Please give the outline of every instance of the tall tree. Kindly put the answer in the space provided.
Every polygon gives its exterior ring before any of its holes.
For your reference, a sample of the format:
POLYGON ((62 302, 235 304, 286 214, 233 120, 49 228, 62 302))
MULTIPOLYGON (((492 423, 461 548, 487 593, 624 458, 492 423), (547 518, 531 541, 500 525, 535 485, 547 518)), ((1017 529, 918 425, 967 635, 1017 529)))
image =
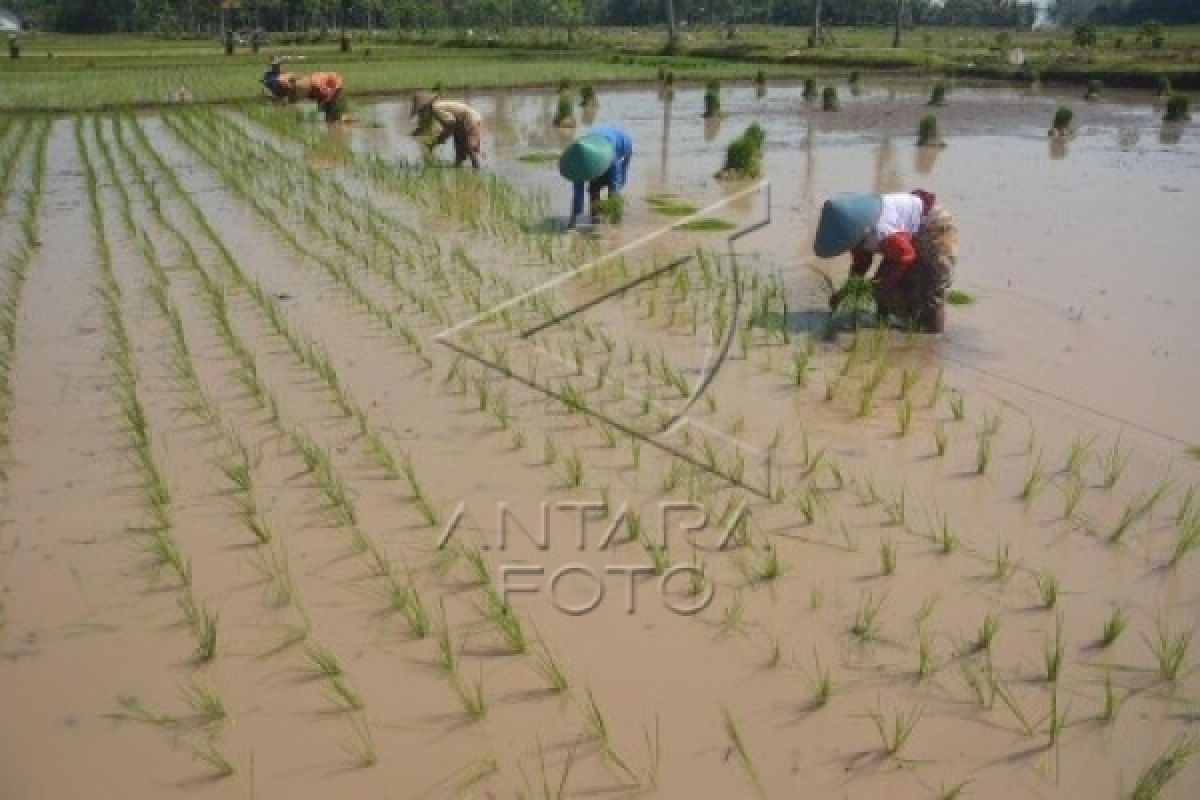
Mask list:
POLYGON ((815 0, 812 28, 810 35, 810 47, 819 47, 823 37, 821 16, 822 12, 822 0, 815 0))
POLYGON ((666 8, 667 24, 668 35, 666 48, 668 52, 674 52, 678 46, 678 30, 675 12, 674 0, 664 0, 666 8))
POLYGON ((902 44, 902 39, 903 19, 905 7, 905 0, 896 0, 896 9, 894 34, 892 48, 900 48, 902 44))

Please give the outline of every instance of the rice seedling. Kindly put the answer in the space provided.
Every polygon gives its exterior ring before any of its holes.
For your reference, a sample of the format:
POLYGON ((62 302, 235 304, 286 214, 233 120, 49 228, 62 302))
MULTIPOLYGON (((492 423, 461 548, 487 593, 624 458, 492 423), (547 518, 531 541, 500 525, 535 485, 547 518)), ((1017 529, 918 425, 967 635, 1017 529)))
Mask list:
POLYGON ((378 764, 378 753, 367 720, 359 714, 352 714, 350 718, 351 729, 350 738, 343 745, 343 749, 357 768, 369 768, 378 764))
POLYGON ((1043 573, 1035 576, 1035 580, 1042 608, 1048 610, 1054 609, 1057 605, 1059 593, 1059 584, 1057 579, 1052 573, 1043 573))
POLYGON ((1148 513, 1148 496, 1140 495, 1130 500, 1123 510, 1119 519, 1109 536, 1109 541, 1116 543, 1122 541, 1134 524, 1148 513))
POLYGON ((707 119, 718 118, 721 114, 721 102, 720 93, 721 87, 719 81, 711 80, 707 82, 704 95, 704 108, 703 117, 707 119))
POLYGON ((933 114, 922 117, 919 123, 917 137, 917 147, 945 147, 945 142, 941 135, 940 129, 937 117, 933 114))
POLYGON ((451 677, 451 686, 462 707, 465 714, 470 721, 479 721, 485 717, 488 709, 483 680, 482 669, 478 681, 470 681, 466 679, 458 672, 451 677))
POLYGON ((794 383, 797 387, 804 388, 808 385, 809 357, 808 353, 798 350, 792 354, 793 358, 792 365, 792 375, 794 383))
POLYGON ((981 623, 977 632, 974 647, 974 651, 990 651, 999 627, 999 620, 990 612, 988 612, 981 623))
POLYGON ((590 688, 588 688, 581 709, 585 735, 598 749, 605 760, 622 771, 629 777, 636 780, 636 776, 617 752, 612 742, 606 720, 590 688))
POLYGON ((719 627, 722 635, 728 636, 741 630, 745 620, 745 612, 743 600, 740 591, 735 591, 728 605, 722 611, 719 627))
POLYGON ((1075 438, 1069 447, 1064 466, 1062 471, 1069 475, 1080 477, 1082 472, 1082 468, 1088 456, 1095 441, 1095 436, 1090 439, 1075 438))
POLYGON ((343 676, 343 670, 337 658, 328 650, 318 645, 308 644, 303 647, 303 651, 310 673, 315 676, 331 680, 343 676))
POLYGON ((884 501, 883 505, 883 509, 890 525, 897 526, 905 526, 907 519, 907 506, 906 493, 902 490, 895 500, 884 501))
POLYGON ((1055 111, 1050 132, 1051 135, 1060 136, 1065 136, 1070 135, 1072 126, 1074 114, 1073 110, 1065 106, 1061 106, 1055 111))
POLYGON ((721 706, 722 726, 729 743, 730 750, 737 758, 739 763, 751 782, 757 795, 761 797, 766 797, 766 790, 743 737, 734 718, 728 708, 721 706))
POLYGON ((527 797, 531 800, 563 800, 567 795, 567 787, 574 764, 576 751, 574 747, 568 749, 561 772, 556 782, 552 782, 546 764, 544 751, 539 739, 537 746, 538 752, 538 764, 541 781, 540 785, 532 784, 522 764, 518 761, 518 767, 525 789, 524 795, 519 793, 519 797, 527 797))
POLYGON ((573 451, 563 459, 564 480, 567 487, 572 488, 578 488, 583 484, 585 477, 585 468, 581 457, 577 451, 573 451))
POLYGON ((140 699, 133 695, 127 694, 120 694, 115 698, 120 710, 106 715, 114 719, 131 720, 163 728, 173 727, 179 724, 179 720, 172 716, 155 712, 147 708, 140 699))
POLYGON ((330 698, 341 711, 361 711, 366 707, 361 694, 346 681, 344 677, 340 676, 331 679, 328 684, 330 691, 330 698))
POLYGON ((959 392, 954 392, 949 395, 949 401, 950 407, 954 421, 961 422, 965 416, 965 400, 963 395, 959 392))
POLYGON ((909 400, 906 398, 901 400, 897 408, 897 414, 898 432, 901 437, 906 437, 910 431, 912 419, 912 407, 909 400))
POLYGON ((479 612, 493 627, 514 654, 522 654, 528 651, 528 641, 522 623, 511 605, 498 594, 492 585, 488 584, 482 590, 483 602, 476 607, 479 612))
MULTIPOLYGON (((404 617, 410 636, 415 639, 423 639, 428 636, 432 629, 430 614, 422 599, 421 595, 415 586, 410 586, 404 593, 402 600, 403 604, 400 609, 404 617)), ((393 600, 400 600, 398 596, 393 595, 393 600)))
POLYGON ((945 81, 939 80, 934 85, 931 91, 930 99, 928 104, 932 106, 940 106, 945 105, 945 100, 947 91, 947 87, 945 81))
POLYGON ((1043 678, 1050 683, 1056 683, 1059 678, 1063 664, 1065 652, 1063 637, 1062 617, 1061 612, 1056 618, 1055 633, 1054 638, 1043 643, 1043 678))
POLYGON ((861 596, 853 619, 849 627, 849 632, 861 641, 866 642, 876 640, 880 633, 880 614, 887 597, 886 593, 877 597, 873 593, 868 591, 861 596))
POLYGON ((1046 484, 1048 479, 1042 467, 1043 459, 1043 451, 1039 450, 1038 454, 1023 484, 1019 497, 1027 508, 1033 502, 1037 495, 1046 484))
POLYGON ((916 675, 917 681, 922 681, 933 675, 938 669, 937 660, 932 641, 927 631, 922 627, 919 632, 918 647, 918 661, 916 675))
POLYGON ((223 701, 217 691, 211 687, 190 682, 181 687, 181 693, 185 701, 192 709, 199 721, 205 725, 213 725, 224 721, 228 715, 223 701))
POLYGON ((1178 506, 1174 516, 1174 521, 1178 524, 1182 524, 1193 516, 1193 510, 1195 510, 1196 490, 1195 486, 1189 486, 1178 506))
POLYGON ((1104 706, 1100 716, 1101 720, 1110 724, 1116 721, 1123 703, 1122 699, 1117 696, 1112 680, 1112 676, 1111 669, 1106 669, 1105 673, 1103 686, 1104 696, 1104 706))
POLYGON ((976 460, 976 465, 975 470, 977 475, 982 476, 986 474, 990 466, 992 455, 992 435, 985 430, 980 432, 977 443, 976 460))
POLYGON ((1076 475, 1068 478, 1062 490, 1064 506, 1062 519, 1069 521, 1075 519, 1077 509, 1083 497, 1085 486, 1084 481, 1076 475))
POLYGON ((890 540, 885 540, 880 543, 879 556, 880 554, 880 571, 883 576, 893 576, 896 570, 897 558, 896 544, 890 540))
POLYGON ((217 749, 214 741, 210 739, 202 746, 188 745, 187 749, 194 758, 212 770, 214 778, 220 780, 231 776, 236 773, 236 767, 221 751, 217 749))
POLYGON ((1195 737, 1187 734, 1178 738, 1151 764, 1140 774, 1130 795, 1130 800, 1158 800, 1169 783, 1177 776, 1200 747, 1195 737))
POLYGON ((1103 624, 1101 635, 1097 642, 1098 647, 1103 648, 1111 647, 1125 630, 1128 620, 1128 616, 1122 608, 1118 607, 1112 610, 1103 624))
POLYGON ((657 544, 651 541, 649 537, 643 536, 640 543, 644 551, 650 559, 650 566, 654 575, 659 576, 663 575, 670 566, 670 557, 666 546, 657 544))
POLYGON ((993 559, 993 579, 1000 582, 1004 582, 1011 577, 1017 566, 1011 555, 1011 547, 1006 543, 1002 543, 997 545, 996 553, 993 559))
POLYGON ((1190 108, 1190 98, 1186 95, 1179 93, 1172 93, 1167 100, 1164 118, 1165 122, 1183 122, 1191 119, 1190 108))
POLYGON ((1188 554, 1200 548, 1200 513, 1195 513, 1182 521, 1179 525, 1179 533, 1168 565, 1173 569, 1177 567, 1188 554))
POLYGON ((944 423, 939 422, 935 428, 933 433, 935 446, 935 452, 938 458, 944 457, 946 453, 948 445, 948 434, 944 423))
POLYGON ((779 558, 777 550, 768 543, 765 550, 761 563, 755 568, 755 578, 758 582, 765 583, 771 583, 778 579, 784 572, 784 568, 779 558))
POLYGON ((553 654, 543 639, 538 635, 537 644, 532 653, 534 669, 545 682, 550 690, 557 694, 563 694, 569 690, 571 683, 569 674, 564 664, 557 658, 553 654))
POLYGON ((882 748, 887 755, 895 756, 905 747, 915 730, 922 716, 922 708, 918 704, 907 711, 897 710, 894 716, 889 720, 879 708, 868 714, 874 725, 881 741, 882 748))
POLYGON ((927 407, 931 408, 937 405, 944 391, 944 369, 940 367, 930 387, 930 392, 926 403, 927 407))
POLYGON ((841 106, 836 87, 828 86, 822 90, 822 110, 828 112, 835 112, 840 110, 841 106))
POLYGON ((441 608, 441 614, 440 619, 436 627, 434 637, 437 649, 437 666, 446 675, 454 675, 458 673, 460 664, 460 641, 454 634, 445 614, 444 603, 441 608))
POLYGON ((948 519, 948 515, 943 514, 941 518, 941 522, 937 529, 932 533, 933 540, 942 555, 951 555, 958 547, 959 541, 957 536, 950 527, 948 519))
POLYGON ((1131 455, 1131 450, 1122 450, 1119 436, 1110 449, 1098 457, 1098 461, 1102 474, 1102 486, 1106 489, 1113 489, 1124 471, 1131 455))
POLYGON ((1157 625, 1155 638, 1143 636, 1143 640, 1151 651, 1155 659, 1160 678, 1165 681, 1175 683, 1180 676, 1185 664, 1192 637, 1192 631, 1172 632, 1165 619, 1160 619, 1157 625))

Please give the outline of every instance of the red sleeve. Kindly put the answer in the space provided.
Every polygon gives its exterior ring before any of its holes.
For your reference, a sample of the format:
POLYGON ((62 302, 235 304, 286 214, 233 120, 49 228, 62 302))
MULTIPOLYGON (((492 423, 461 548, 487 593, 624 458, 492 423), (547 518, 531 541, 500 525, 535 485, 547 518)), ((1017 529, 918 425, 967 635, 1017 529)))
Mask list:
POLYGON ((904 233, 894 233, 883 239, 880 244, 880 251, 885 261, 896 265, 902 269, 907 269, 917 262, 917 253, 911 235, 904 233))

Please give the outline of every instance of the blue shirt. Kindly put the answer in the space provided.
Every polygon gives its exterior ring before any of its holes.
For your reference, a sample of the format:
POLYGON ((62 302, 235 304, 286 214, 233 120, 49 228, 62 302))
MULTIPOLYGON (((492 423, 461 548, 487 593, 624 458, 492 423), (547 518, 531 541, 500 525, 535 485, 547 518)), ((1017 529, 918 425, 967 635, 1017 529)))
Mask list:
MULTIPOLYGON (((616 155, 612 164, 606 172, 591 183, 599 188, 608 187, 612 194, 619 193, 625 186, 628 176, 628 169, 633 150, 633 142, 629 134, 623 130, 615 127, 601 126, 590 129, 587 135, 598 135, 608 140, 613 146, 616 155)), ((583 213, 586 187, 584 182, 575 182, 573 187, 572 215, 577 216, 583 213)))

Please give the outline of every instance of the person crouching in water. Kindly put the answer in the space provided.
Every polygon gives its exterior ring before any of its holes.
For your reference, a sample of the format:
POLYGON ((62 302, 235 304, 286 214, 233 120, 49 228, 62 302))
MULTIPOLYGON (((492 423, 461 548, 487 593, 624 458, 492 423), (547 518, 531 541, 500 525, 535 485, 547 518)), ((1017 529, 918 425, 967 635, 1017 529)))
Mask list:
POLYGON ((319 72, 297 79, 294 84, 294 98, 307 98, 316 101, 319 110, 324 114, 327 124, 341 121, 344 111, 342 95, 343 83, 341 76, 335 72, 319 72))
POLYGON ((260 81, 264 88, 274 97, 278 99, 291 99, 294 95, 296 77, 290 73, 283 72, 282 67, 284 59, 276 56, 271 61, 267 70, 260 81))
MULTIPOLYGON (((922 190, 909 193, 841 195, 830 199, 823 206, 814 242, 814 251, 820 258, 830 258, 849 252, 852 256, 851 272, 853 276, 866 277, 877 255, 882 258, 871 281, 879 319, 884 322, 893 314, 915 329, 930 333, 941 333, 945 326, 945 292, 953 282, 957 256, 957 230, 952 215, 937 203, 935 194, 922 190)), ((844 287, 831 296, 831 307, 836 309, 844 295, 844 287)))
POLYGON ((595 218, 595 206, 606 188, 610 197, 621 193, 626 184, 633 151, 632 137, 621 128, 601 126, 593 128, 585 135, 577 139, 563 152, 559 162, 559 169, 562 177, 573 183, 573 198, 568 228, 574 228, 578 218, 583 212, 585 191, 589 198, 591 215, 595 218))
POLYGON ((430 152, 453 136, 455 154, 455 165, 461 167, 464 161, 469 160, 475 169, 480 169, 480 160, 482 129, 482 116, 472 107, 460 102, 441 99, 437 94, 419 93, 413 96, 412 115, 429 114, 438 123, 440 130, 438 134, 429 144, 430 152))

